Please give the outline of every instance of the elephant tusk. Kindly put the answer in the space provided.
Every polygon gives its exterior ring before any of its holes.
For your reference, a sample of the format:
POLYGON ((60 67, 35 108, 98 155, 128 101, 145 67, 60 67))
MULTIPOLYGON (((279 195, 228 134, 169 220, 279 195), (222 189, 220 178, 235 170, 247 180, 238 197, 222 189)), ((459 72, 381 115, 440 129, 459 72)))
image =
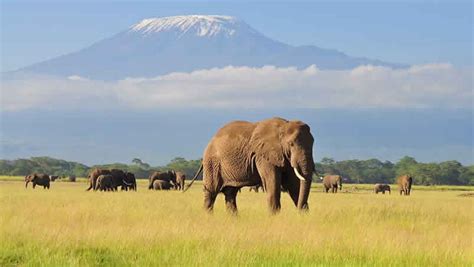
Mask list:
POLYGON ((296 175, 300 180, 305 181, 307 180, 298 172, 298 171, 296 167, 293 168, 296 175))

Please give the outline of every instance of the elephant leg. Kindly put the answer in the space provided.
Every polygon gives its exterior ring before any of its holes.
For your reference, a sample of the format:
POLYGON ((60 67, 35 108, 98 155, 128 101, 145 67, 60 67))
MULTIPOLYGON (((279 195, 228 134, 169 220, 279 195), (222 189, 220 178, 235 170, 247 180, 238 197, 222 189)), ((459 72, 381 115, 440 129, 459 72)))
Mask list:
POLYGON ((36 185, 37 184, 33 183, 33 189, 35 189, 36 185))
POLYGON ((205 192, 204 199, 204 207, 208 212, 212 212, 213 211, 213 207, 217 196, 217 193, 206 190, 205 192))
POLYGON ((300 185, 299 180, 294 173, 295 172, 291 170, 284 173, 282 179, 282 187, 287 191, 291 198, 295 206, 299 205, 298 204, 299 190, 300 185))
POLYGON ((225 197, 225 201, 227 209, 230 213, 235 214, 237 213, 237 208, 236 197, 238 190, 238 188, 232 187, 226 187, 221 191, 224 193, 225 197))
POLYGON ((273 214, 278 213, 281 208, 280 198, 281 196, 281 173, 274 168, 276 167, 270 166, 262 166, 257 164, 258 171, 261 177, 264 184, 264 188, 267 193, 267 197, 268 205, 270 210, 273 214))

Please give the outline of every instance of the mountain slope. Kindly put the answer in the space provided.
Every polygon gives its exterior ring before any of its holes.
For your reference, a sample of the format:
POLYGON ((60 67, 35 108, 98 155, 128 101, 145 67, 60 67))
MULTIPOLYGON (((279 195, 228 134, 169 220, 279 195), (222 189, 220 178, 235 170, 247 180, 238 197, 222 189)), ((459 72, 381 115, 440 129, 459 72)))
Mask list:
POLYGON ((62 76, 77 75, 91 79, 110 80, 122 79, 128 77, 152 77, 172 72, 187 72, 199 69, 229 66, 247 66, 258 67, 266 65, 273 65, 281 67, 293 66, 301 68, 314 64, 323 69, 349 69, 363 64, 382 65, 395 67, 399 65, 363 58, 357 58, 348 56, 338 51, 309 46, 294 47, 271 39, 258 32, 242 21, 232 17, 224 16, 212 16, 193 15, 146 19, 107 39, 98 42, 82 50, 23 68, 21 71, 62 76))

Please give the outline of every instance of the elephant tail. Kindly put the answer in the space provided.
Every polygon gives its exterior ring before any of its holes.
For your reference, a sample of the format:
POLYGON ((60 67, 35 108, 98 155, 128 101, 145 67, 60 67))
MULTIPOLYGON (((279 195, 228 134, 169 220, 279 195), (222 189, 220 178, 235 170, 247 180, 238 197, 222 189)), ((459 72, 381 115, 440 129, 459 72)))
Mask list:
POLYGON ((201 164, 199 169, 192 180, 191 181, 186 187, 183 191, 183 193, 187 191, 191 186, 193 183, 197 178, 199 176, 203 169, 203 164, 201 164))

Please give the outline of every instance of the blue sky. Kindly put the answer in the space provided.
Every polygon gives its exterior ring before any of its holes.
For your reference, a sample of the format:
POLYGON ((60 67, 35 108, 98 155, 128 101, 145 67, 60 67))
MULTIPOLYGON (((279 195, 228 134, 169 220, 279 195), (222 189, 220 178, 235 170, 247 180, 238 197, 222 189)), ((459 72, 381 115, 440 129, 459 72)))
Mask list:
POLYGON ((11 70, 77 50, 125 29, 143 18, 187 14, 224 14, 239 17, 258 30, 270 37, 294 45, 314 44, 321 47, 337 49, 350 55, 370 57, 387 61, 414 64, 449 62, 456 66, 472 66, 472 1, 418 1, 414 3, 407 1, 381 3, 352 1, 320 2, 279 2, 268 1, 255 3, 226 1, 216 2, 176 2, 86 1, 33 1, 1 1, 1 42, 2 56, 1 71, 11 70))
POLYGON ((293 45, 311 45, 340 50, 352 56, 361 56, 396 63, 406 63, 408 67, 400 69, 377 66, 361 66, 345 70, 326 70, 311 66, 303 69, 269 66, 253 68, 246 66, 215 68, 186 73, 164 74, 158 79, 128 79, 116 81, 91 80, 86 77, 13 76, 2 81, 0 157, 9 159, 45 155, 88 163, 128 162, 135 156, 154 164, 161 164, 176 156, 198 159, 212 134, 226 122, 237 119, 254 121, 275 116, 303 120, 311 126, 316 137, 315 160, 327 156, 339 160, 377 158, 395 161, 408 154, 422 161, 439 161, 455 159, 466 164, 473 164, 472 121, 473 100, 472 2, 442 1, 433 2, 411 1, 383 3, 367 2, 294 2, 268 1, 255 3, 243 2, 194 2, 66 1, 46 2, 1 1, 1 71, 12 70, 79 50, 126 29, 144 18, 196 14, 218 14, 238 17, 268 37, 293 45))

